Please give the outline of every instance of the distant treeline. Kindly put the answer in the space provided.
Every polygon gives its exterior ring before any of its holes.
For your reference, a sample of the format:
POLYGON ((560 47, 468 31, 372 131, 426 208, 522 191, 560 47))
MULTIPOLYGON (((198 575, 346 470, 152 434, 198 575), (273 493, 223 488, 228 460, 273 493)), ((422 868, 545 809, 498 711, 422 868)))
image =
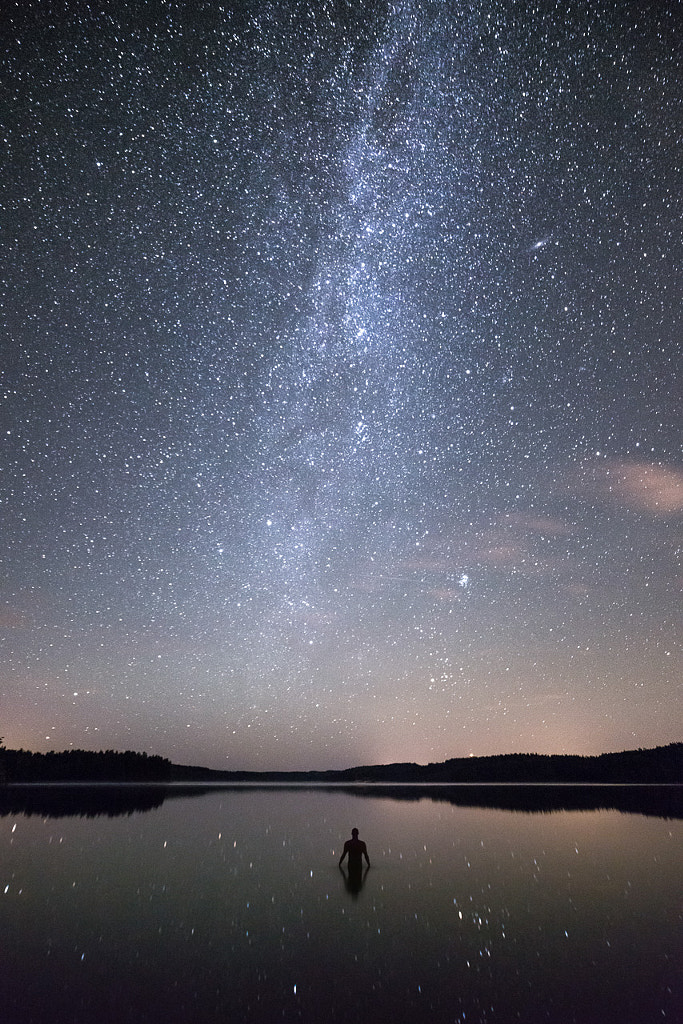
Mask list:
POLYGON ((507 754, 483 757, 459 758, 426 765, 404 764, 359 768, 340 773, 349 781, 453 783, 683 783, 683 743, 672 743, 667 746, 650 749, 640 749, 594 756, 522 754, 507 754))
POLYGON ((0 748, 0 782, 114 782, 125 783, 148 782, 238 782, 319 783, 370 783, 399 784, 504 783, 683 784, 683 743, 672 743, 667 746, 586 757, 577 755, 506 754, 484 757, 457 758, 425 765, 402 763, 358 767, 342 770, 299 772, 227 772, 198 767, 175 765, 163 757, 130 751, 123 752, 109 751, 99 752, 76 750, 44 754, 0 748))
POLYGON ((140 782, 167 782, 173 778, 173 764, 160 756, 131 751, 119 752, 111 750, 97 752, 81 750, 71 750, 62 752, 34 753, 28 751, 0 748, 0 781, 10 782, 117 782, 121 783, 140 782))
POLYGON ((179 781, 199 781, 306 783, 381 783, 385 784, 516 783, 585 783, 624 784, 649 783, 654 784, 683 783, 683 743, 672 743, 667 746, 591 756, 567 755, 509 754, 480 757, 457 758, 432 764, 401 763, 357 767, 341 770, 301 772, 227 772, 191 767, 174 766, 174 778, 179 781))

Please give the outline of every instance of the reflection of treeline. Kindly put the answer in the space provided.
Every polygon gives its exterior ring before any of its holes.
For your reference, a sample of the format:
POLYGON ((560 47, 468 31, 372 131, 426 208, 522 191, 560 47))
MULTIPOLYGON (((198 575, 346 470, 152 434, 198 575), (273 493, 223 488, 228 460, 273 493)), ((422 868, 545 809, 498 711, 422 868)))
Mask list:
POLYGON ((173 766, 171 762, 157 755, 149 755, 132 751, 119 752, 111 750, 98 752, 81 750, 71 750, 62 752, 34 753, 22 749, 16 750, 0 748, 0 778, 9 783, 14 782, 166 782, 172 778, 173 766))
POLYGON ((487 784, 408 785, 371 785, 357 784, 339 789, 359 797, 391 799, 412 802, 428 799, 463 807, 476 807, 532 813, 545 813, 574 810, 617 810, 623 813, 638 814, 674 819, 683 819, 683 792, 680 786, 649 784, 642 785, 584 784, 487 784))
POLYGON ((110 785, 72 782, 47 785, 39 784, 18 784, 0 787, 0 816, 35 815, 42 818, 71 816, 86 817, 106 816, 113 817, 148 811, 161 807, 170 789, 162 784, 135 783, 110 785))
MULTIPOLYGON (((456 806, 487 808, 528 813, 574 810, 616 810, 627 813, 683 820, 683 787, 660 785, 482 784, 415 785, 354 783, 334 786, 333 790, 361 798, 398 800, 412 802, 427 800, 449 803, 456 806)), ((104 815, 111 817, 149 811, 160 807, 166 800, 202 796, 208 793, 244 793, 244 785, 239 783, 213 783, 210 787, 195 783, 166 785, 162 783, 69 783, 50 784, 17 784, 0 787, 0 817, 22 814, 56 818, 68 816, 92 817, 104 815)), ((291 782, 277 784, 277 790, 284 792, 320 792, 320 783, 291 782)), ((273 783, 251 783, 248 790, 253 793, 273 792, 273 783)))

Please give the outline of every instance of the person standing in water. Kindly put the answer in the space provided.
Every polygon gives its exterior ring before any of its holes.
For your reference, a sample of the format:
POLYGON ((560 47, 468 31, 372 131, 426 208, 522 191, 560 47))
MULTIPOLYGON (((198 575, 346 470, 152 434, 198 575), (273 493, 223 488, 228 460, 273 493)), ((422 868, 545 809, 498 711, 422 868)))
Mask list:
POLYGON ((362 866, 363 856, 369 869, 370 863, 369 858, 365 842, 361 841, 358 837, 358 828, 352 828, 352 838, 345 842, 343 852, 339 862, 340 869, 344 860, 348 855, 348 868, 350 873, 360 872, 362 866))

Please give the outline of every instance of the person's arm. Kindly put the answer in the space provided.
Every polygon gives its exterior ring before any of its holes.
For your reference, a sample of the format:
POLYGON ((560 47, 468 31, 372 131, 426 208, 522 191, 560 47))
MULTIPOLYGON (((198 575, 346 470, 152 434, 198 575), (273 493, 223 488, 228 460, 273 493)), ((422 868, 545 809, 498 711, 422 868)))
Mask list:
POLYGON ((346 843, 341 857, 339 861, 339 867, 341 867, 344 860, 348 852, 348 847, 347 849, 346 843))

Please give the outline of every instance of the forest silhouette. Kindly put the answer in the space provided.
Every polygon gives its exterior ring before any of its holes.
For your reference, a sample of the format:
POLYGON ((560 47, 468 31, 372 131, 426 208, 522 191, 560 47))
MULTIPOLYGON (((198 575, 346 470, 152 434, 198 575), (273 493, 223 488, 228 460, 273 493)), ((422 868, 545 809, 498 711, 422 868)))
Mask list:
POLYGON ((491 757, 458 759, 424 766, 412 764, 380 765, 325 772, 224 772, 193 766, 176 765, 163 757, 130 751, 71 751, 42 753, 0 748, 0 816, 21 813, 51 817, 74 816, 117 816, 152 810, 171 798, 203 795, 217 788, 225 789, 278 787, 296 789, 329 785, 360 798, 373 797, 407 801, 426 799, 462 806, 495 808, 526 813, 607 809, 671 818, 683 818, 683 743, 664 747, 587 757, 511 754, 491 757))
POLYGON ((672 743, 666 746, 590 756, 526 754, 518 753, 479 757, 457 758, 431 764, 398 763, 357 767, 339 770, 317 771, 260 772, 220 771, 197 766, 176 765, 162 756, 136 752, 70 750, 61 752, 36 753, 0 747, 0 782, 10 783, 47 782, 157 782, 233 782, 435 784, 470 783, 683 784, 683 743, 672 743))

